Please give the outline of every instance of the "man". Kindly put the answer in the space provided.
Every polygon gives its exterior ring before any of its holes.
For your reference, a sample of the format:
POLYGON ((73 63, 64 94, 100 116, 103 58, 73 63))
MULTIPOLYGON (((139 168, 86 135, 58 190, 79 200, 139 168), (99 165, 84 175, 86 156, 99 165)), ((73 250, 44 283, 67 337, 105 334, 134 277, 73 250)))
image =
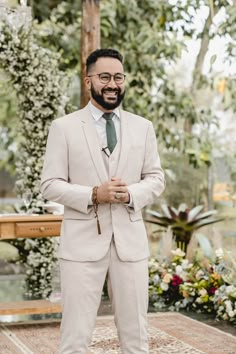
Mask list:
POLYGON ((59 254, 60 260, 63 316, 62 317, 60 354, 86 354, 90 343, 106 275, 108 280, 108 290, 115 316, 122 353, 127 354, 137 354, 148 353, 147 322, 148 288, 148 269, 147 262, 149 254, 147 237, 141 211, 143 207, 157 200, 164 188, 164 178, 157 150, 156 139, 153 127, 150 121, 120 109, 119 106, 125 94, 125 75, 123 69, 121 54, 114 49, 99 49, 90 54, 86 61, 87 71, 86 84, 92 98, 85 108, 61 118, 54 120, 50 129, 47 145, 43 172, 41 190, 46 199, 65 205, 59 254))

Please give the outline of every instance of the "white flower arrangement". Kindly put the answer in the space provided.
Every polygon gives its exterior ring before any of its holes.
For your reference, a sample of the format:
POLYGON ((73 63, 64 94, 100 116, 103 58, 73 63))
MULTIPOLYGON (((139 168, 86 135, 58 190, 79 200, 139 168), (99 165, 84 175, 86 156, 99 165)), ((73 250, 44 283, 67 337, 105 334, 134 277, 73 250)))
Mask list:
POLYGON ((235 325, 236 325, 236 286, 234 285, 223 285, 216 291, 214 301, 216 310, 217 318, 230 321, 231 322, 235 325))
MULTIPOLYGON (((64 73, 59 70, 58 65, 59 55, 39 46, 38 46, 34 39, 33 32, 22 28, 17 33, 11 28, 11 24, 1 22, 0 27, 0 67, 4 69, 9 75, 13 86, 16 92, 18 100, 19 128, 19 133, 21 140, 17 150, 17 167, 16 165, 18 179, 16 183, 18 194, 23 193, 24 190, 30 190, 32 194, 32 201, 29 208, 35 213, 42 213, 45 201, 40 193, 39 189, 43 159, 49 127, 53 119, 64 114, 68 98, 65 94, 68 81, 64 73)), ((47 297, 51 291, 51 277, 50 272, 56 260, 54 251, 58 242, 55 238, 24 240, 20 241, 21 251, 21 261, 26 265, 26 277, 27 291, 28 295, 36 297, 47 297)), ((18 241, 13 241, 16 246, 18 241)))

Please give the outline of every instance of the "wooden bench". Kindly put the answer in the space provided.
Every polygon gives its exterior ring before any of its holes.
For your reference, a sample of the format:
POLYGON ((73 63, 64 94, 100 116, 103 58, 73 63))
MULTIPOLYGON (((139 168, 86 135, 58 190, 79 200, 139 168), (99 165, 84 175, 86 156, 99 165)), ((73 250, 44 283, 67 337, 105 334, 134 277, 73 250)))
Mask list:
MULTIPOLYGON (((60 235, 60 231, 62 219, 62 215, 56 215, 49 214, 45 215, 18 215, 0 216, 0 240, 14 239, 19 238, 28 238, 51 237, 58 236, 60 235)), ((28 301, 8 302, 0 302, 0 316, 5 315, 19 315, 44 314, 61 313, 61 305, 58 303, 54 303, 47 300, 32 300, 28 301)))

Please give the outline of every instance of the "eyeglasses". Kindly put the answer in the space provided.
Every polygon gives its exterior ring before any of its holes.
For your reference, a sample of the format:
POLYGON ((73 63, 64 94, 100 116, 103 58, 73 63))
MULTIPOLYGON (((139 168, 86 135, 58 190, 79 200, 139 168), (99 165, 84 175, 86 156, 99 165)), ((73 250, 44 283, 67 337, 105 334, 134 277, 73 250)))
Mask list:
POLYGON ((121 73, 116 73, 113 75, 107 72, 103 72, 103 73, 91 75, 88 75, 88 77, 98 76, 101 83, 104 84, 108 84, 111 80, 112 76, 117 84, 122 84, 124 82, 126 75, 125 75, 121 73))

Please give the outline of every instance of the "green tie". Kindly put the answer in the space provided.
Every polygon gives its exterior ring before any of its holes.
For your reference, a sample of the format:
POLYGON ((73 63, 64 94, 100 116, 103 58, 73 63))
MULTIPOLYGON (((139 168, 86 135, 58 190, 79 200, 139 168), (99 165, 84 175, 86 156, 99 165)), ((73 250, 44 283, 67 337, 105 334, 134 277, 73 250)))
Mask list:
POLYGON ((116 145, 117 141, 115 126, 113 121, 112 118, 114 115, 114 113, 104 113, 103 116, 106 120, 106 127, 107 141, 107 145, 110 152, 111 153, 112 153, 116 145))

